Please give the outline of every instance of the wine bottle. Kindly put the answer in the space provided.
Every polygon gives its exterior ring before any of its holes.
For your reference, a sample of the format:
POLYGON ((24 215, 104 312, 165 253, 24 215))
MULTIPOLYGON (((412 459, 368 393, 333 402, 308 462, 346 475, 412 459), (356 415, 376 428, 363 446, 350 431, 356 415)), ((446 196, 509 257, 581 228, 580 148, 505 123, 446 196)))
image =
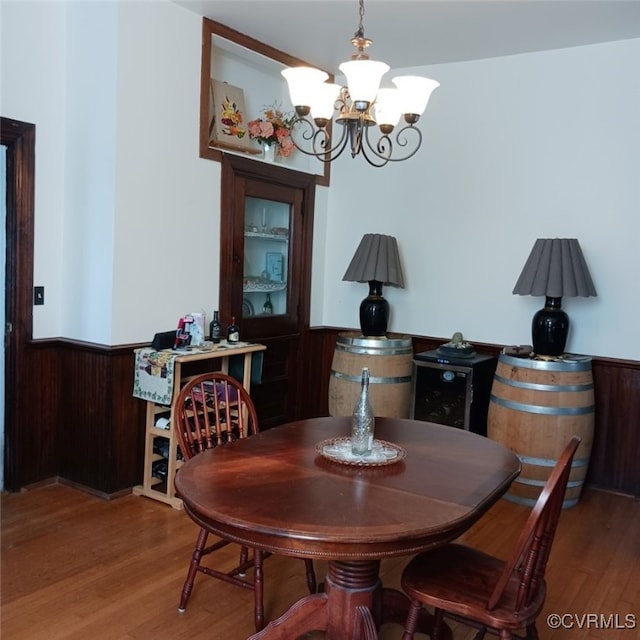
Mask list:
POLYGON ((360 395, 354 408, 352 419, 352 426, 351 443, 353 455, 360 456, 365 456, 371 454, 373 443, 375 418, 369 396, 369 369, 365 366, 362 370, 360 395))
POLYGON ((273 313, 273 305, 271 301, 271 297, 269 292, 266 295, 266 300, 264 304, 263 305, 263 314, 268 315, 272 315, 273 313))
POLYGON ((240 339, 240 328, 236 323, 236 319, 234 315, 230 324, 227 329, 227 342, 230 344, 237 344, 240 339))
POLYGON ((219 321, 219 311, 215 310, 213 313, 213 318, 209 326, 209 333, 211 341, 215 344, 220 343, 222 335, 222 329, 221 325, 219 321))

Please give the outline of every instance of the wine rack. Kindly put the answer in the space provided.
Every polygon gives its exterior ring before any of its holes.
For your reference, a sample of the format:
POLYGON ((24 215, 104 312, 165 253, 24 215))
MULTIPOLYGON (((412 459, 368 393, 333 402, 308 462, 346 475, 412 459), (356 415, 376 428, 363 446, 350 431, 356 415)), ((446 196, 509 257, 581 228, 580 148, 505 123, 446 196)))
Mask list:
POLYGON ((134 495, 144 496, 166 503, 177 509, 182 509, 182 501, 175 495, 174 482, 175 474, 182 463, 182 457, 173 427, 173 418, 176 408, 175 404, 182 386, 194 375, 206 372, 219 370, 228 374, 230 357, 243 356, 242 384, 250 392, 252 369, 252 359, 255 354, 263 351, 267 348, 261 344, 247 343, 231 346, 224 342, 212 350, 194 353, 177 354, 174 361, 174 376, 171 406, 147 402, 146 414, 143 483, 133 488, 134 495))

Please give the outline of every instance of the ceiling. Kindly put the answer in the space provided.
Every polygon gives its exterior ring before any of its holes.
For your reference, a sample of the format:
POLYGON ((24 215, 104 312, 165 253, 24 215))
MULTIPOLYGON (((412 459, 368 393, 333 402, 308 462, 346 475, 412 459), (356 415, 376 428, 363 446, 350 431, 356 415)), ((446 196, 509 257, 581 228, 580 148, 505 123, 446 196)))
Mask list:
MULTIPOLYGON (((640 37, 640 0, 366 0, 364 22, 365 35, 374 41, 370 50, 371 58, 385 61, 393 68, 397 68, 454 62, 599 43, 640 37)), ((358 25, 358 0, 172 0, 180 5, 335 74, 341 61, 347 60, 353 50, 350 40, 358 25)))

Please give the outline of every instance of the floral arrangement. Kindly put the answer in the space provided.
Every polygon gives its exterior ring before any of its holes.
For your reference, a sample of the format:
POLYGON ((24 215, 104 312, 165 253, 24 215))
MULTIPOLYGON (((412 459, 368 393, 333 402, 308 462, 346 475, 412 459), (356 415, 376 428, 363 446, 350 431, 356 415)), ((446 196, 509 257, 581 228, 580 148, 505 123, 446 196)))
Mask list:
POLYGON ((284 157, 289 157, 295 149, 291 136, 291 131, 294 121, 294 117, 293 113, 286 113, 278 106, 273 106, 265 107, 260 118, 248 122, 247 126, 250 138, 256 140, 262 144, 275 144, 277 155, 284 157))

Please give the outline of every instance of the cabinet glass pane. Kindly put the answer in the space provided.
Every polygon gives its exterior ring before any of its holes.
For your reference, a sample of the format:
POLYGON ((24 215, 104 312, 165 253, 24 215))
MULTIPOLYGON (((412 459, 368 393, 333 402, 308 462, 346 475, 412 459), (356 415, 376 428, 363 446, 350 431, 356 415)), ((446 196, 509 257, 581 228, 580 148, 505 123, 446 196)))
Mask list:
POLYGON ((243 318, 254 316, 278 315, 287 314, 288 289, 289 241, 291 226, 291 204, 252 197, 247 197, 245 201, 245 209, 243 287, 243 301, 242 314, 243 318))

